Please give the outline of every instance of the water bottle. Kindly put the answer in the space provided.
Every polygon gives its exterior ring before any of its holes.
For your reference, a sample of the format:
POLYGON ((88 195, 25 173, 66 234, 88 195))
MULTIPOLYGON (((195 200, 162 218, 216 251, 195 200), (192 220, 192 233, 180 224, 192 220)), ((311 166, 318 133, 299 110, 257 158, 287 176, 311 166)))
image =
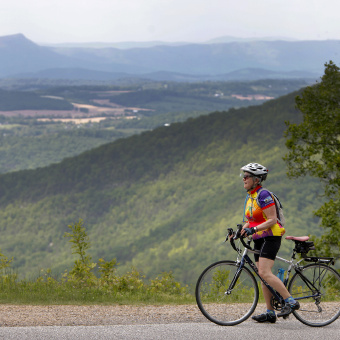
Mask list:
POLYGON ((284 280, 284 274, 285 270, 283 268, 279 268, 277 276, 283 283, 284 280))

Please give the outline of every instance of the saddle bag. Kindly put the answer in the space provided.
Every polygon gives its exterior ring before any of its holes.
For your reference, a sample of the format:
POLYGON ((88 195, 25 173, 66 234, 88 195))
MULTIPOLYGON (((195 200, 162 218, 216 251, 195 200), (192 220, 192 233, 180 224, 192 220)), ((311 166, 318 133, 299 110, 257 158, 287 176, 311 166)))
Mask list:
POLYGON ((314 242, 312 241, 295 241, 295 251, 298 253, 302 254, 306 254, 311 250, 315 250, 314 242))

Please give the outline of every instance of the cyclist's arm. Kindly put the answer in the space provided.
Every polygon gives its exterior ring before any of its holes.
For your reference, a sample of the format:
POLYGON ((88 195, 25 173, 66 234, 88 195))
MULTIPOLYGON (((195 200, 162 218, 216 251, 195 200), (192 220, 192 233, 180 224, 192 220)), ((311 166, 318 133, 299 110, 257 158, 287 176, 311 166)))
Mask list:
POLYGON ((247 228, 251 227, 250 226, 249 222, 247 222, 243 225, 242 229, 247 228))

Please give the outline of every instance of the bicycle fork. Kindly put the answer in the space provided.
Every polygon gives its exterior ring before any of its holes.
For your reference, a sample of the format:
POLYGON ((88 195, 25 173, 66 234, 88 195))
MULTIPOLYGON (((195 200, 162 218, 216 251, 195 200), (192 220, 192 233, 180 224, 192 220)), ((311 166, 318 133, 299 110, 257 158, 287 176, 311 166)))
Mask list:
POLYGON ((234 276, 226 292, 225 291, 225 295, 230 295, 232 292, 236 284, 236 283, 240 276, 242 270, 244 266, 244 260, 242 259, 234 276))

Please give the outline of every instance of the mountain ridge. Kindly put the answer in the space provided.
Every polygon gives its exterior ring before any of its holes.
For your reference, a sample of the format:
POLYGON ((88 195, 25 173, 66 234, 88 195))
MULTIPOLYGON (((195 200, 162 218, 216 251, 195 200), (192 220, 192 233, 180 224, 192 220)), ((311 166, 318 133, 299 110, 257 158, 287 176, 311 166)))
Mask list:
POLYGON ((157 40, 153 41, 132 41, 110 42, 84 42, 80 43, 78 42, 56 43, 38 43, 42 46, 53 47, 62 47, 89 48, 101 48, 112 47, 121 49, 140 48, 159 46, 159 45, 176 46, 194 44, 211 44, 220 43, 239 42, 262 41, 274 41, 278 40, 285 41, 299 41, 297 39, 286 37, 279 36, 275 37, 252 37, 246 38, 231 36, 220 36, 215 38, 209 39, 205 41, 200 42, 188 41, 171 41, 173 42, 157 40))
POLYGON ((340 54, 340 46, 339 41, 260 41, 207 44, 192 44, 173 46, 154 46, 146 48, 133 48, 124 50, 115 48, 61 48, 40 46, 27 39, 23 34, 0 37, 0 77, 7 77, 22 73, 39 72, 49 69, 58 68, 81 68, 96 71, 116 73, 127 73, 133 76, 157 72, 167 72, 183 74, 194 76, 218 76, 243 69, 266 69, 267 71, 283 73, 288 76, 290 72, 297 70, 315 75, 322 73, 322 65, 332 59, 336 64, 340 54))
POLYGON ((117 82, 121 80, 126 80, 135 78, 140 80, 163 81, 190 82, 213 81, 248 81, 266 79, 311 79, 315 80, 319 77, 317 73, 300 71, 278 72, 264 69, 248 68, 242 69, 227 73, 213 76, 205 75, 195 75, 166 71, 157 71, 150 73, 144 73, 136 75, 120 72, 109 72, 77 68, 55 68, 51 69, 47 69, 37 72, 17 74, 13 75, 13 77, 23 79, 32 79, 36 78, 43 79, 67 79, 71 80, 75 79, 80 80, 106 81, 117 82))

